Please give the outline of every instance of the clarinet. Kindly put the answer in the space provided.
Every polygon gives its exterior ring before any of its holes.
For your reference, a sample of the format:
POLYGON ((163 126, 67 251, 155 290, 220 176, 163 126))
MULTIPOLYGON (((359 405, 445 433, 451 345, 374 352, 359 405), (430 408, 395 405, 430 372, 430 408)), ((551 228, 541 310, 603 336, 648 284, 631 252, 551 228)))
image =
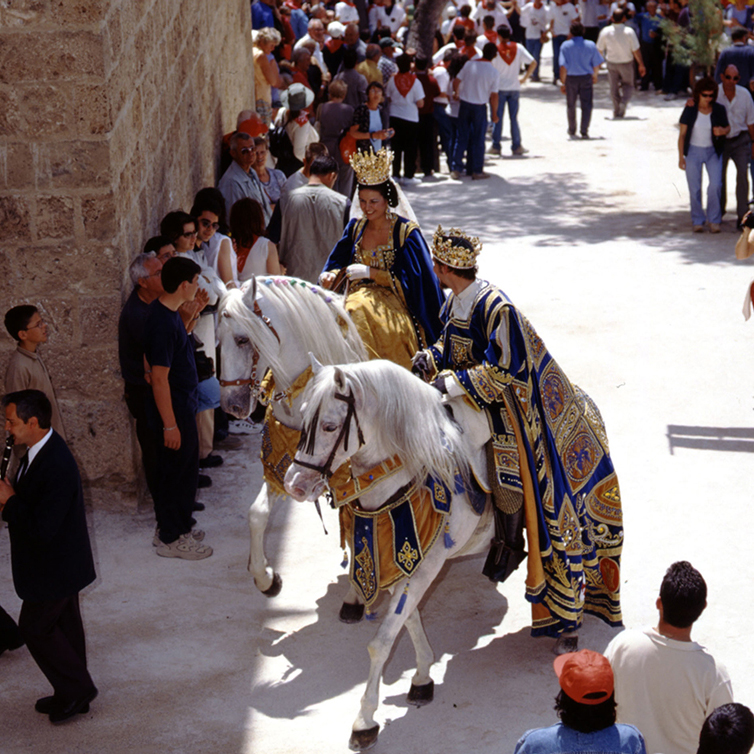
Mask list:
POLYGON ((6 475, 7 470, 10 460, 14 443, 14 439, 13 435, 8 435, 3 452, 2 459, 0 462, 0 478, 4 479, 6 475))

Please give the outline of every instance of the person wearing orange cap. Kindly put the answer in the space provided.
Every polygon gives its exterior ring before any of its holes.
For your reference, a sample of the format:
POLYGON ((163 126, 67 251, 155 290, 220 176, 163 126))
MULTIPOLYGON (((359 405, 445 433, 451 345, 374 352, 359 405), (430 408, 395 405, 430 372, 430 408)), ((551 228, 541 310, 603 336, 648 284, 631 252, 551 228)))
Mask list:
POLYGON ((600 653, 585 649, 578 652, 559 655, 554 662, 554 667, 561 689, 555 700, 555 706, 560 722, 552 726, 527 731, 517 743, 514 754, 646 754, 645 742, 640 731, 632 725, 616 723, 616 704, 614 696, 614 678, 610 662, 600 653))

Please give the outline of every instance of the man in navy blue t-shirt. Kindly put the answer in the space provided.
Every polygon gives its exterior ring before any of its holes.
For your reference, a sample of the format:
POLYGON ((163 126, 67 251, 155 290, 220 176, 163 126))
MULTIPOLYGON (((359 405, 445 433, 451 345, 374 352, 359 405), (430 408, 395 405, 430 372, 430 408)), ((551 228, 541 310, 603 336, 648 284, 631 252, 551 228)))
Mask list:
POLYGON ((198 380, 192 344, 178 310, 181 305, 194 300, 198 287, 198 276, 202 269, 191 258, 173 257, 163 265, 161 276, 164 293, 150 304, 145 327, 145 355, 151 370, 151 384, 158 415, 154 417, 155 423, 160 423, 163 442, 159 444, 159 477, 155 509, 160 542, 156 553, 163 557, 175 557, 190 560, 204 559, 212 554, 212 549, 201 543, 203 532, 193 531, 191 514, 196 495, 199 471, 199 451, 196 419, 198 380))

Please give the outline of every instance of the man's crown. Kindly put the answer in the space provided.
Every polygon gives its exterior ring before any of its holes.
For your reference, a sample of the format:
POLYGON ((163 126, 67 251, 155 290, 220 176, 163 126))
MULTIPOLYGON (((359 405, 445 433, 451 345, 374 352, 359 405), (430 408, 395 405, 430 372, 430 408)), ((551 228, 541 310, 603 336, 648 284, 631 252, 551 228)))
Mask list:
POLYGON ((358 184, 365 186, 375 186, 386 182, 391 177, 393 158, 393 152, 383 146, 376 154, 372 151, 354 153, 350 159, 350 163, 355 173, 358 184))
POLYGON ((477 257, 481 251, 482 244, 478 237, 470 237, 459 229, 453 227, 445 232, 439 224, 434 236, 433 241, 432 255, 441 263, 456 269, 471 269, 475 267, 477 257), (458 241, 463 241, 467 244, 458 244, 458 241))

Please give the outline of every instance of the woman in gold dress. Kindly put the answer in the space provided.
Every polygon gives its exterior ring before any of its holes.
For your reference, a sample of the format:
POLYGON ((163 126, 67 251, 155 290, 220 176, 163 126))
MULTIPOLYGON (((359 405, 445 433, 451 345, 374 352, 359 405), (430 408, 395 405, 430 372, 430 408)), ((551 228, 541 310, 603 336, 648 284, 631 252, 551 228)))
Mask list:
POLYGON ((417 224, 389 211, 398 205, 398 193, 391 179, 392 153, 383 147, 379 152, 357 153, 350 159, 357 177, 359 202, 364 216, 351 220, 327 260, 319 282, 329 288, 340 271, 344 270, 349 283, 345 307, 353 319, 371 357, 387 359, 410 369, 412 356, 422 348, 437 341, 441 330, 439 312, 444 298, 434 274, 429 250, 417 224))

